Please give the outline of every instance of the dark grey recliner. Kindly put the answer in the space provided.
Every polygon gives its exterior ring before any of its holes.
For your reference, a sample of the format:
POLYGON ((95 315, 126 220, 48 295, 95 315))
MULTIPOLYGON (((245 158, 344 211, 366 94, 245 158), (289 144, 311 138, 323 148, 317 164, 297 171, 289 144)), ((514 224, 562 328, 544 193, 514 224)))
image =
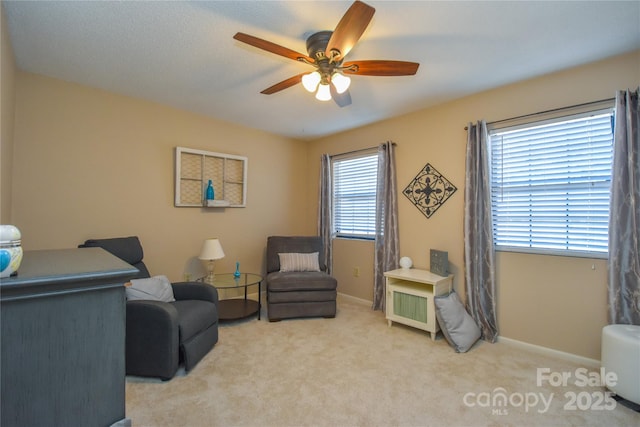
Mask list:
POLYGON ((326 273, 326 267, 323 252, 323 246, 321 238, 316 236, 270 236, 267 241, 266 263, 267 267, 266 283, 267 287, 267 312, 270 322, 289 318, 310 317, 336 317, 337 280, 326 273), (321 271, 302 271, 281 272, 279 253, 314 253, 319 252, 319 266, 321 271))
MULTIPOLYGON (((157 377, 167 380, 173 378, 181 362, 188 372, 211 350, 218 340, 218 293, 214 287, 200 282, 180 282, 171 284, 176 302, 169 302, 146 300, 134 300, 126 302, 126 375, 157 377)), ((88 240, 78 247, 100 247, 140 270, 137 278, 149 278, 150 274, 143 262, 143 249, 137 236, 130 237, 88 240)))

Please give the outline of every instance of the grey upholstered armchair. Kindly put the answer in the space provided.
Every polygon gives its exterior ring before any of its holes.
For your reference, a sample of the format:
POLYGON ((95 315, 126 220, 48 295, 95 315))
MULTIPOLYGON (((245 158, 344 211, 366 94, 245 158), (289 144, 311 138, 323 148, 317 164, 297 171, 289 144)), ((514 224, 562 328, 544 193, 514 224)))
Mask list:
MULTIPOLYGON (((213 347, 218 340, 218 295, 215 287, 199 282, 182 282, 171 284, 175 301, 171 302, 148 300, 132 300, 126 302, 126 375, 157 377, 167 380, 173 378, 181 362, 187 371, 191 370, 213 347)), ((139 270, 138 278, 149 278, 150 274, 143 262, 143 249, 137 236, 130 237, 92 240, 88 240, 78 247, 100 247, 129 263, 139 270)))
POLYGON ((323 252, 323 246, 321 238, 316 236, 268 236, 266 257, 267 269, 266 283, 267 287, 267 309, 269 321, 275 321, 288 318, 307 317, 336 317, 337 280, 326 273, 326 267, 323 252), (313 258, 313 267, 293 268, 285 268, 281 263, 281 254, 300 254, 300 258, 309 260, 313 258))

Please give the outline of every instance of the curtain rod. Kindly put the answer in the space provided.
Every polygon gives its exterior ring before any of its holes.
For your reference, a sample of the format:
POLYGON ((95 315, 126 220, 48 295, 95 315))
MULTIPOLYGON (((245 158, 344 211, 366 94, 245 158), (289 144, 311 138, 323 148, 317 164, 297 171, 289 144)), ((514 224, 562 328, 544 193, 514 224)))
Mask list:
MULTIPOLYGON (((499 120, 486 123, 489 125, 493 125, 499 123, 531 117, 534 117, 540 115, 557 112, 570 109, 577 108, 586 107, 592 105, 596 105, 602 103, 615 101, 615 98, 609 98, 600 100, 565 107, 557 108, 535 113, 527 114, 499 120)), ((468 126, 464 126, 464 130, 468 130, 468 126)))
MULTIPOLYGON (((330 155, 330 157, 333 157, 347 155, 363 152, 373 150, 377 150, 379 146, 373 146, 375 147, 364 148, 341 153, 330 155)), ((394 146, 398 145, 394 142, 392 142, 392 145, 394 146)))

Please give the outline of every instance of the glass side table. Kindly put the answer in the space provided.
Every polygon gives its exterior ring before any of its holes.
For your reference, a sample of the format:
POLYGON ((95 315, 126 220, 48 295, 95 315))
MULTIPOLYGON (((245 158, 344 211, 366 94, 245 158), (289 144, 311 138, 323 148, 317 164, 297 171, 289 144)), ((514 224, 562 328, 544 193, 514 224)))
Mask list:
POLYGON ((257 313, 257 319, 260 320, 261 304, 261 285, 263 278, 259 274, 245 273, 241 273, 239 277, 235 277, 233 273, 225 273, 223 274, 214 274, 214 282, 210 284, 219 289, 244 289, 244 298, 237 298, 223 299, 219 301, 219 320, 223 321, 230 320, 236 320, 249 317, 257 313), (247 289, 251 286, 258 286, 258 300, 248 299, 247 294, 247 289))

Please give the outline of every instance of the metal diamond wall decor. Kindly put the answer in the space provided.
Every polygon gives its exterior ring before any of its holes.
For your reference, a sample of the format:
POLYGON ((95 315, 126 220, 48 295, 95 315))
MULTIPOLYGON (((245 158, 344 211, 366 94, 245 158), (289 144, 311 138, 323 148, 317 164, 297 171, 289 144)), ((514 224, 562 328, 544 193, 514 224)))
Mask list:
POLYGON ((453 184, 428 163, 424 167, 404 190, 403 194, 429 219, 449 198, 457 189, 453 184))

